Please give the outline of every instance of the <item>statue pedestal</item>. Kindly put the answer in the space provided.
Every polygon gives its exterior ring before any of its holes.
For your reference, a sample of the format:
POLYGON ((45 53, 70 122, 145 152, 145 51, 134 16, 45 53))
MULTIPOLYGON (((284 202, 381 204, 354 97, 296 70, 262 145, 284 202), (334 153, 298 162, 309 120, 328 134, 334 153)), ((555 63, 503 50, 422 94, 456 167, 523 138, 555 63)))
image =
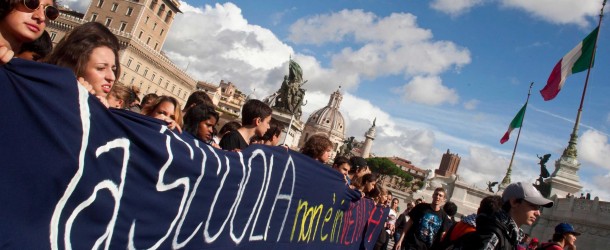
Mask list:
POLYGON ((283 124, 285 128, 280 136, 280 143, 285 143, 288 147, 295 150, 298 146, 299 141, 303 130, 304 124, 299 120, 295 117, 292 121, 292 125, 290 129, 289 126, 292 118, 292 114, 274 109, 273 108, 272 118, 276 119, 282 124, 283 124))
POLYGON ((561 198, 565 198, 568 193, 575 194, 582 189, 582 185, 580 185, 580 180, 576 173, 580 169, 580 164, 575 157, 568 156, 562 155, 555 163, 555 170, 551 176, 551 177, 545 180, 545 183, 550 184, 550 197, 556 195, 561 198))

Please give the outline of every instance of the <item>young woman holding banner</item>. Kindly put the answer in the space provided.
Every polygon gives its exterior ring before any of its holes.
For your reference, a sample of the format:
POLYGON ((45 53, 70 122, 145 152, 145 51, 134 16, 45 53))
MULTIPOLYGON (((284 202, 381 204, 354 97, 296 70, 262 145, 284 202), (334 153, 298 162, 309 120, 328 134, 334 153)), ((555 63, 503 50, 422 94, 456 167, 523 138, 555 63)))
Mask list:
POLYGON ((49 63, 69 68, 74 72, 80 83, 107 105, 105 97, 110 91, 120 72, 119 54, 120 46, 117 37, 106 27, 103 24, 95 22, 89 22, 75 28, 58 44, 46 60, 49 63))

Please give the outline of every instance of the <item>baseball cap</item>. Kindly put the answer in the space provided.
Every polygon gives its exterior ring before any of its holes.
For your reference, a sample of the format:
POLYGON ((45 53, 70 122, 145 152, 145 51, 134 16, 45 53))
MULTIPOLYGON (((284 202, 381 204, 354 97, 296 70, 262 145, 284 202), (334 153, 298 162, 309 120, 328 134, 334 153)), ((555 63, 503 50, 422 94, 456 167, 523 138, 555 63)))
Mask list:
POLYGON ((543 197, 539 191, 530 183, 516 182, 518 183, 512 183, 506 187, 503 193, 502 198, 504 202, 505 202, 511 199, 523 199, 533 204, 549 208, 553 206, 553 201, 550 200, 543 197))
POLYGON ((538 243, 539 242, 538 238, 533 238, 530 242, 534 243, 538 243))
POLYGON ((570 233, 576 236, 578 236, 582 234, 578 232, 575 232, 573 226, 567 223, 559 223, 555 228, 555 233, 558 234, 570 233))

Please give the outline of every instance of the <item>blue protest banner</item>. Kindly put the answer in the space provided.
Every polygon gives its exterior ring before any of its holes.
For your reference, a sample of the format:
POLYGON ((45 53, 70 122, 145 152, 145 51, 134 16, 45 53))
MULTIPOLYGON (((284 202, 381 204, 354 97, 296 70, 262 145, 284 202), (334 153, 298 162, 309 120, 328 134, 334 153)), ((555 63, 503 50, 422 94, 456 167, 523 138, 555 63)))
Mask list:
POLYGON ((55 66, 15 59, 0 69, 0 103, 4 110, 0 114, 0 156, 2 163, 0 178, 0 248, 5 249, 246 249, 371 249, 384 224, 388 209, 377 206, 369 199, 360 199, 360 193, 348 188, 338 172, 299 153, 279 147, 252 146, 239 153, 217 150, 187 134, 169 130, 162 121, 123 110, 109 110, 77 83, 72 72, 55 66))

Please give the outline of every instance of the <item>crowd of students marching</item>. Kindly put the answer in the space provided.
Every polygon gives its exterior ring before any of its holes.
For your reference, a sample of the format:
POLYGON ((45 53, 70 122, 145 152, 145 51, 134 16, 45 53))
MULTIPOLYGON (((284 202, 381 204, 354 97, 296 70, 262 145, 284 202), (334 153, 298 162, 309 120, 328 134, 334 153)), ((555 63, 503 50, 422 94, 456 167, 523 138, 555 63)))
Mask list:
MULTIPOLYGON (((71 69, 82 86, 109 108, 127 109, 165 121, 168 127, 181 133, 189 133, 200 140, 220 149, 232 151, 240 151, 254 143, 278 146, 283 124, 271 118, 271 107, 258 100, 249 100, 243 105, 241 122, 230 120, 217 131, 216 126, 220 119, 210 98, 203 92, 193 92, 184 107, 173 97, 148 94, 139 100, 139 89, 118 83, 117 78, 120 74, 119 52, 120 46, 117 37, 102 24, 94 22, 85 23, 75 28, 53 48, 48 34, 44 31, 48 21, 56 19, 59 15, 55 0, 2 0, 0 4, 0 64, 6 64, 15 57, 52 64, 71 69)), ((332 167, 344 175, 346 184, 362 193, 363 197, 372 199, 377 205, 390 207, 390 212, 385 227, 378 236, 375 249, 387 249, 390 242, 394 242, 394 249, 575 249, 575 241, 578 234, 570 224, 562 223, 557 226, 549 242, 538 245, 538 240, 525 237, 520 227, 532 224, 540 214, 540 207, 551 207, 554 203, 544 197, 529 183, 514 183, 507 186, 502 196, 490 196, 483 199, 477 213, 465 216, 458 222, 453 217, 457 211, 457 205, 446 201, 446 191, 440 187, 435 190, 430 203, 419 200, 407 203, 404 212, 399 212, 400 200, 392 197, 392 193, 377 183, 377 176, 368 169, 366 160, 360 157, 348 158, 339 156, 332 160, 332 167)), ((333 146, 331 141, 323 135, 312 135, 299 151, 322 163, 328 163, 333 146)))

